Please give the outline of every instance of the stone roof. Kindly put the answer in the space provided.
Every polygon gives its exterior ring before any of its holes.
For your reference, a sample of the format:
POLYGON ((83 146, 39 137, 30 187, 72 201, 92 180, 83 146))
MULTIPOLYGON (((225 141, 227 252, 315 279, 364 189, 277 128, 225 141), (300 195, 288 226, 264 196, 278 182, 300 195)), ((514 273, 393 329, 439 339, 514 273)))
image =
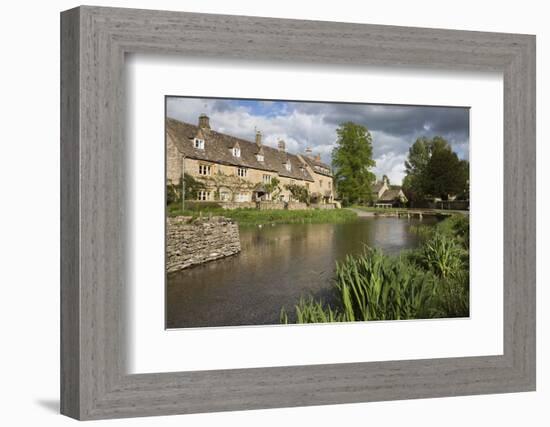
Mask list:
POLYGON ((384 185, 384 183, 380 181, 378 181, 374 183, 372 187, 372 192, 378 194, 378 193, 382 188, 384 185))
POLYGON ((332 177, 332 172, 330 166, 306 154, 301 156, 308 164, 316 173, 331 177, 332 177))
POLYGON ((298 156, 270 147, 221 133, 207 128, 203 128, 171 118, 166 118, 166 135, 171 137, 179 151, 187 157, 221 164, 251 168, 277 173, 281 176, 299 180, 314 181, 298 156), (194 137, 204 139, 204 149, 195 148, 193 142, 194 137), (233 156, 232 149, 237 146, 240 148, 240 157, 233 156), (256 155, 260 152, 264 157, 264 161, 258 161, 256 155), (285 164, 290 161, 290 171, 287 170, 285 164))
POLYGON ((382 195, 378 200, 378 201, 383 202, 391 202, 400 199, 405 195, 401 196, 401 188, 393 188, 385 191, 382 195))

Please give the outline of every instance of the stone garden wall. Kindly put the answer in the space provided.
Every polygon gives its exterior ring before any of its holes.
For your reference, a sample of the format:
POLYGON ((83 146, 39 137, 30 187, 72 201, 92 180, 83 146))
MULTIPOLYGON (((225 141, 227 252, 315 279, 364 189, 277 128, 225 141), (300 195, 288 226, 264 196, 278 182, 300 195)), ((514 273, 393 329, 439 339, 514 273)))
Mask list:
POLYGON ((334 209, 336 208, 335 203, 327 203, 323 204, 319 203, 320 204, 311 204, 311 208, 318 209, 334 209))
POLYGON ((189 217, 174 217, 167 218, 166 259, 166 269, 169 273, 239 253, 241 249, 239 235, 238 225, 230 219, 218 216, 210 218, 197 218, 193 220, 189 217))
POLYGON ((278 210, 285 209, 285 203, 282 201, 260 201, 257 207, 261 210, 278 210))
POLYGON ((256 207, 256 202, 219 202, 220 206, 224 209, 232 210, 233 209, 244 209, 242 208, 255 209, 256 207))
POLYGON ((288 210, 307 210, 308 208, 307 204, 306 203, 298 202, 288 202, 287 207, 288 210))

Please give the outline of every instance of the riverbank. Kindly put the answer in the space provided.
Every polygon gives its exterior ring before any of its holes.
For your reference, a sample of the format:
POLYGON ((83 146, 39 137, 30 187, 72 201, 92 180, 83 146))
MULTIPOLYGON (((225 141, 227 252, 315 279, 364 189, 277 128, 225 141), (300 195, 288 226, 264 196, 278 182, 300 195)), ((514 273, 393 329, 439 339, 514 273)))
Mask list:
POLYGON ((437 209, 404 208, 390 208, 370 207, 356 205, 346 208, 355 212, 360 216, 364 217, 375 216, 398 216, 417 215, 421 214, 424 216, 444 216, 461 215, 468 216, 470 211, 437 209))
POLYGON ((281 310, 281 323, 311 323, 438 318, 467 317, 469 313, 469 217, 454 215, 441 222, 434 227, 416 226, 411 230, 423 239, 419 248, 404 252, 398 256, 390 256, 377 249, 367 247, 361 255, 349 256, 342 262, 336 262, 332 291, 336 302, 328 305, 321 299, 311 296, 302 296, 289 314, 283 306, 281 310))
POLYGON ((264 210, 250 209, 246 208, 242 209, 226 210, 214 207, 197 210, 182 210, 180 206, 173 205, 168 207, 167 212, 169 217, 184 216, 189 216, 194 218, 208 216, 223 216, 231 219, 242 225, 290 224, 300 224, 343 223, 356 221, 358 216, 355 212, 344 209, 332 209, 328 210, 320 209, 296 210, 264 210))
POLYGON ((386 254, 396 255, 419 247, 421 240, 420 234, 411 231, 413 227, 434 227, 437 222, 435 218, 414 219, 392 218, 366 218, 343 223, 299 223, 287 224, 239 226, 241 250, 237 256, 231 256, 171 274, 167 276, 166 298, 167 328, 268 325, 278 324, 281 307, 293 308, 303 295, 311 295, 329 304, 337 304, 332 295, 335 262, 344 262, 347 255, 360 256, 366 245, 379 248, 386 254))

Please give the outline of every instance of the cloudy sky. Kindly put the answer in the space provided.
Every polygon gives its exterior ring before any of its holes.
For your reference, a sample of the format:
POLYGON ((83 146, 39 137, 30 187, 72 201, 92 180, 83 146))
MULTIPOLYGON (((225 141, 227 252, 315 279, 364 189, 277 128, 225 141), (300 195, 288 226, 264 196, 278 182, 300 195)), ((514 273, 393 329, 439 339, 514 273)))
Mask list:
POLYGON ((285 140, 288 152, 303 153, 309 145, 315 153, 320 153, 324 162, 329 164, 336 139, 336 129, 341 122, 350 121, 366 126, 373 137, 373 149, 376 165, 374 171, 379 179, 384 173, 389 176, 392 183, 400 184, 404 174, 404 164, 410 145, 419 137, 424 136, 431 137, 437 135, 444 137, 451 145, 460 158, 468 160, 469 146, 469 113, 468 108, 356 104, 227 99, 216 99, 168 97, 166 105, 168 117, 195 124, 200 114, 205 112, 210 118, 211 129, 253 141, 256 129, 261 131, 265 145, 276 147, 279 139, 285 140))

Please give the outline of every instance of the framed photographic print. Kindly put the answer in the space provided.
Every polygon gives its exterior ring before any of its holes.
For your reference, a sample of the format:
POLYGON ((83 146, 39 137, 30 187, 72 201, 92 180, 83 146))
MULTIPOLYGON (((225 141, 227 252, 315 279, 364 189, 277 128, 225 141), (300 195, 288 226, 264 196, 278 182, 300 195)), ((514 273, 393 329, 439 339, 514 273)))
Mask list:
POLYGON ((62 58, 61 141, 62 180, 61 387, 62 413, 80 420, 524 391, 535 390, 535 36, 93 7, 81 7, 61 13, 62 58))

